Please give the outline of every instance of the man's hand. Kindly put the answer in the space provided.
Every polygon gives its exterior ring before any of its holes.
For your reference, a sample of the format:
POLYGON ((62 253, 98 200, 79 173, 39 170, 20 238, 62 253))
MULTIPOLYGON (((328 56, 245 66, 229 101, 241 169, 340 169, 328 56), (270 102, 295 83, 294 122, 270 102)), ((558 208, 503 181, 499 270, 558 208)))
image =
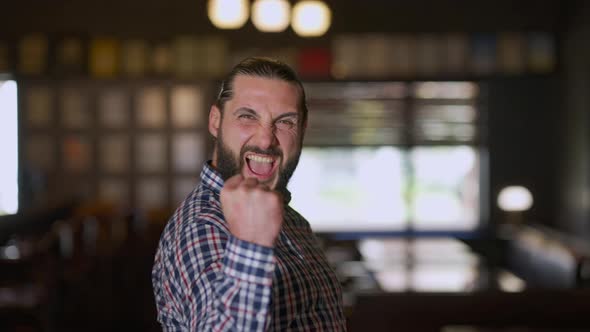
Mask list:
POLYGON ((224 216, 229 226, 230 232, 236 237, 242 240, 255 243, 264 246, 273 247, 276 239, 280 231, 283 219, 283 204, 281 196, 278 192, 273 191, 267 186, 261 183, 255 178, 245 178, 239 174, 232 177, 226 181, 220 195, 221 205, 224 216))

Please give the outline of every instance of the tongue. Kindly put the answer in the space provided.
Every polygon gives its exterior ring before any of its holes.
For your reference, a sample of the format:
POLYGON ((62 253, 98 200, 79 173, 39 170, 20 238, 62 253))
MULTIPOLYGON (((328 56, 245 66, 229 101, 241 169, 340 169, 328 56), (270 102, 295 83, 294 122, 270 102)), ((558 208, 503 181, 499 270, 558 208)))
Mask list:
POLYGON ((259 175, 268 175, 270 172, 272 168, 272 163, 270 163, 258 162, 253 160, 249 160, 249 166, 251 170, 255 173, 259 175))

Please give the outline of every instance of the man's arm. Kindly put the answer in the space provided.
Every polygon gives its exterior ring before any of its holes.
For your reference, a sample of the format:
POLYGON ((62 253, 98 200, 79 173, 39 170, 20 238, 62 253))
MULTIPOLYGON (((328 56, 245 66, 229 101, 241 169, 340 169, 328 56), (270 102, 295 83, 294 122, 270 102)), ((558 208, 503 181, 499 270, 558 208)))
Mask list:
MULTIPOLYGON (((176 234, 169 234, 163 255, 157 254, 154 271, 154 285, 160 283, 160 289, 155 290, 159 319, 164 326, 183 326, 191 330, 203 329, 217 331, 235 330, 240 331, 263 331, 270 316, 270 302, 274 261, 273 248, 282 224, 284 210, 280 194, 260 183, 254 178, 245 179, 239 174, 226 181, 220 193, 221 210, 199 211, 198 221, 188 223, 178 229, 176 234)), ((186 209, 175 216, 187 221, 194 218, 191 209, 186 209)))
POLYGON ((173 239, 167 252, 157 252, 154 272, 154 284, 160 284, 155 289, 158 318, 165 331, 263 331, 270 317, 270 299, 272 291, 272 275, 275 267, 273 249, 241 240, 212 223, 199 221, 173 239))

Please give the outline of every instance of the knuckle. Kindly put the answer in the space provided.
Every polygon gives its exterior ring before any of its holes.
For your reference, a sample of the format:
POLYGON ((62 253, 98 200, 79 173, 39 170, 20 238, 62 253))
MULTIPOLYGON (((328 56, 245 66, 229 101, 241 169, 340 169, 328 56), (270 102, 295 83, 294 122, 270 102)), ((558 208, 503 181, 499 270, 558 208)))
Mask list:
POLYGON ((274 192, 270 192, 268 193, 269 197, 269 201, 270 201, 274 204, 279 205, 281 203, 280 199, 280 195, 274 192))
POLYGON ((252 192, 255 197, 261 199, 265 197, 265 193, 261 188, 257 187, 253 189, 252 192))

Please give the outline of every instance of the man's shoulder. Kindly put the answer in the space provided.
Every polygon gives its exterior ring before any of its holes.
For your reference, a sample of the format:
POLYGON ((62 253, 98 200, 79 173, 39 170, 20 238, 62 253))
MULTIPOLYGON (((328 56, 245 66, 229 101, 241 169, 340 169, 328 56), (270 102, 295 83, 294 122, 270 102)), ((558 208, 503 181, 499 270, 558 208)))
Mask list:
POLYGON ((225 222, 221 208, 218 195, 211 189, 206 186, 199 184, 184 200, 175 211, 168 221, 163 233, 163 238, 174 233, 174 237, 186 235, 205 230, 214 231, 220 231, 227 234, 229 231, 225 222))
POLYGON ((290 206, 286 205, 285 209, 287 221, 291 223, 291 224, 295 226, 307 228, 311 231, 311 228, 309 223, 306 218, 301 215, 300 213, 290 206))
POLYGON ((222 218, 223 218, 218 194, 210 188, 200 183, 184 200, 175 211, 175 215, 177 214, 193 218, 203 213, 207 214, 212 213, 218 214, 222 218))

